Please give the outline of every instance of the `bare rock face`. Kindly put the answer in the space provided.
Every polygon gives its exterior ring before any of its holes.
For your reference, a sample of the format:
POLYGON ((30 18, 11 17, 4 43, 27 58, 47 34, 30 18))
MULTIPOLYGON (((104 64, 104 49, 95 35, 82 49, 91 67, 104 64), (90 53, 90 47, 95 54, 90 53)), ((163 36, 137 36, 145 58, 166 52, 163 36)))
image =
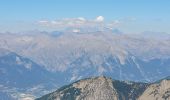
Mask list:
POLYGON ((143 92, 147 86, 147 84, 143 83, 139 83, 120 81, 112 80, 112 79, 101 76, 102 77, 98 77, 81 80, 74 83, 70 85, 65 86, 52 93, 46 95, 42 97, 37 99, 38 100, 136 100, 139 96, 139 95, 143 93, 143 92))
POLYGON ((161 82, 150 85, 139 98, 139 100, 170 100, 170 80, 165 80, 167 79, 161 81, 161 82))
POLYGON ((73 84, 73 87, 77 88, 81 90, 81 95, 77 96, 76 99, 77 100, 114 100, 112 99, 117 100, 118 98, 118 96, 116 90, 113 86, 112 84, 112 80, 104 77, 97 77, 99 78, 94 78, 86 80, 81 81, 77 83, 73 84))
POLYGON ((102 76, 100 77, 90 78, 81 80, 73 83, 73 84, 65 86, 52 93, 46 95, 40 98, 36 99, 37 100, 170 100, 170 77, 164 79, 156 82, 154 83, 140 83, 136 82, 124 81, 113 80, 109 78, 102 76))

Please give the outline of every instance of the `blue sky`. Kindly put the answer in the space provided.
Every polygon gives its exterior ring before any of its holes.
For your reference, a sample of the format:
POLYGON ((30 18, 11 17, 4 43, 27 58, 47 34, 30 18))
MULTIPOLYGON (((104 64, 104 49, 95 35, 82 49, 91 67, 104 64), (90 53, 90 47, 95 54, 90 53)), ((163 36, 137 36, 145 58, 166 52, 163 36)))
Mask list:
POLYGON ((43 29, 42 27, 36 26, 37 25, 33 23, 40 20, 52 20, 66 18, 72 18, 83 17, 87 19, 94 19, 98 16, 103 16, 106 22, 107 22, 115 20, 119 20, 123 23, 122 24, 119 28, 124 31, 127 32, 131 32, 154 31, 158 31, 170 33, 169 26, 170 28, 170 0, 0 0, 0 31, 21 31, 26 30, 43 29), (133 21, 130 19, 134 19, 133 21))

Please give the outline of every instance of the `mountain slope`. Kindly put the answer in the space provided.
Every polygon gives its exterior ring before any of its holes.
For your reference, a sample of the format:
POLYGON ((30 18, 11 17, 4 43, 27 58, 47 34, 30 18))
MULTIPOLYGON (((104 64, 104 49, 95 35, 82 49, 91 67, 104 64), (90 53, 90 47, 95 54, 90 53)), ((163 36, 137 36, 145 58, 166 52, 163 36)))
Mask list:
POLYGON ((139 100, 147 100, 145 99, 152 100, 169 100, 170 98, 170 80, 168 79, 164 79, 162 80, 158 83, 151 84, 144 92, 139 98, 139 100))
POLYGON ((0 99, 8 100, 10 98, 17 99, 21 97, 25 97, 29 96, 33 97, 35 96, 39 96, 45 93, 55 87, 56 87, 57 84, 55 85, 52 83, 61 83, 55 80, 57 79, 56 75, 48 71, 41 66, 32 61, 27 58, 21 56, 15 53, 4 49, 0 49, 0 76, 1 74, 0 81, 0 95, 4 95, 2 96, 4 97, 0 96, 0 99), (23 96, 24 95, 26 96, 23 96), (5 98, 7 99, 4 99, 5 98))
POLYGON ((37 100, 135 100, 142 94, 145 89, 150 84, 142 83, 129 82, 112 80, 109 78, 107 78, 103 76, 102 77, 98 77, 81 80, 67 86, 65 86, 52 93, 46 95, 40 98, 36 99, 37 100))
POLYGON ((170 80, 167 78, 163 79, 158 82, 152 83, 140 83, 136 82, 124 81, 113 80, 109 78, 102 76, 100 77, 90 78, 81 80, 73 83, 69 85, 63 87, 54 92, 51 93, 37 99, 35 100, 169 100, 170 98, 170 80))
POLYGON ((169 76, 170 70, 170 40, 164 40, 156 38, 145 38, 138 35, 119 34, 115 34, 111 32, 97 32, 77 33, 57 32, 58 31, 50 33, 24 34, 18 35, 20 34, 0 34, 0 47, 8 49, 17 53, 18 54, 28 58, 52 72, 56 72, 57 74, 61 74, 62 79, 66 81, 65 83, 72 82, 86 77, 103 75, 111 77, 114 79, 122 80, 126 80, 146 82, 150 81, 151 82, 158 80, 164 77, 169 76))

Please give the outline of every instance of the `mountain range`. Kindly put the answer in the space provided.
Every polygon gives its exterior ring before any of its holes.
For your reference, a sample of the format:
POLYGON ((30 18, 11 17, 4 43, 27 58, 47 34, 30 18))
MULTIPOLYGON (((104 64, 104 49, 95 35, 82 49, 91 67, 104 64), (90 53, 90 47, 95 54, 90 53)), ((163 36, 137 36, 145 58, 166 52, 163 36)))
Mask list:
POLYGON ((154 36, 154 32, 147 32, 140 34, 125 34, 117 30, 106 30, 100 31, 86 32, 85 29, 83 31, 75 32, 70 31, 69 30, 60 32, 60 31, 49 32, 33 31, 26 32, 22 33, 0 33, 0 75, 1 73, 0 82, 0 94, 2 99, 4 100, 30 98, 34 99, 50 92, 62 86, 78 80, 90 77, 98 76, 103 75, 109 77, 116 80, 125 81, 125 80, 138 82, 145 83, 151 83, 161 79, 170 75, 170 35, 165 33, 156 33, 154 36))

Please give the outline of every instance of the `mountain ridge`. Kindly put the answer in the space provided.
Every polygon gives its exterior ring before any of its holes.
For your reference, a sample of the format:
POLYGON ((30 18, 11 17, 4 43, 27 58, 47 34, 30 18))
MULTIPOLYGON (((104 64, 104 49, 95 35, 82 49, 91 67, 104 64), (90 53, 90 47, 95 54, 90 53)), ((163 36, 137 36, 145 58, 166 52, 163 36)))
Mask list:
POLYGON ((145 99, 149 98, 149 100, 169 100, 170 98, 170 80, 165 79, 167 78, 161 79, 163 80, 158 83, 156 82, 151 83, 133 82, 129 81, 125 81, 113 80, 110 78, 103 76, 99 76, 97 77, 93 77, 80 80, 68 85, 62 87, 55 91, 51 93, 36 99, 37 100, 147 100, 145 99))
POLYGON ((166 78, 162 79, 158 84, 158 82, 148 83, 137 82, 127 81, 111 80, 113 79, 103 76, 99 76, 97 77, 93 77, 80 80, 68 85, 62 87, 55 91, 51 93, 36 99, 37 100, 145 100, 149 98, 149 100, 169 100, 170 98, 170 80, 169 80, 166 78))

